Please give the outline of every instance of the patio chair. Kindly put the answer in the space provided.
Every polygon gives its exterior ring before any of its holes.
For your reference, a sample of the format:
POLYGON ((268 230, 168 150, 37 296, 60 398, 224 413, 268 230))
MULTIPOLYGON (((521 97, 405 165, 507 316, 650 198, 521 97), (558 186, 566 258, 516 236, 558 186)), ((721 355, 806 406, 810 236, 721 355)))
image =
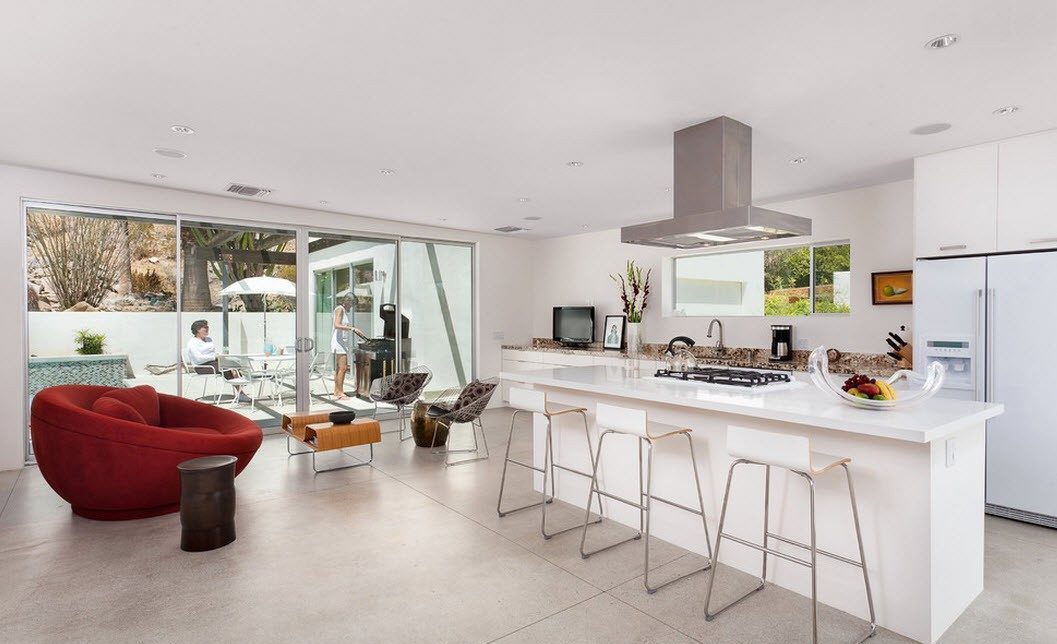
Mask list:
POLYGON ((492 378, 484 381, 474 380, 461 389, 455 388, 447 390, 434 400, 427 411, 427 416, 436 420, 438 424, 448 429, 449 446, 441 450, 435 449, 436 437, 439 432, 434 432, 432 450, 434 454, 446 454, 445 466, 459 465, 486 459, 490 456, 486 438, 480 417, 487 406, 498 385, 498 378, 492 378), (452 425, 469 423, 473 431, 474 449, 450 449, 453 436, 451 432, 452 425), (480 429, 484 450, 483 456, 455 461, 450 461, 450 455, 460 453, 480 453, 476 429, 480 429))
POLYGON ((327 359, 331 354, 327 352, 316 350, 309 369, 308 378, 309 393, 311 397, 312 387, 312 383, 318 381, 324 385, 324 391, 322 395, 327 395, 327 388, 324 379, 323 369, 327 359))
POLYGON ((432 371, 424 365, 413 366, 409 371, 393 374, 375 379, 371 384, 369 395, 374 404, 382 403, 395 406, 399 415, 400 425, 400 440, 404 441, 413 437, 409 430, 405 437, 406 420, 404 411, 406 406, 415 402, 432 379, 432 371))
MULTIPOLYGON (((213 365, 195 365, 191 363, 187 356, 186 352, 181 352, 181 361, 188 384, 188 389, 190 389, 190 383, 200 379, 203 383, 201 399, 207 398, 208 393, 208 389, 211 382, 215 382, 220 375, 217 370, 213 365)), ((221 387, 218 385, 214 387, 215 391, 213 398, 213 405, 218 404, 221 394, 221 387)))
POLYGON ((276 393, 275 388, 274 374, 269 372, 253 371, 250 362, 242 357, 221 355, 217 358, 221 373, 225 375, 225 383, 232 386, 236 391, 231 406, 239 402, 241 394, 245 393, 250 399, 251 408, 256 407, 258 401, 263 395, 263 387, 266 382, 271 382, 273 387, 273 399, 276 393), (233 377, 226 377, 229 371, 234 372, 233 377), (256 385, 256 393, 254 393, 254 385, 256 385))

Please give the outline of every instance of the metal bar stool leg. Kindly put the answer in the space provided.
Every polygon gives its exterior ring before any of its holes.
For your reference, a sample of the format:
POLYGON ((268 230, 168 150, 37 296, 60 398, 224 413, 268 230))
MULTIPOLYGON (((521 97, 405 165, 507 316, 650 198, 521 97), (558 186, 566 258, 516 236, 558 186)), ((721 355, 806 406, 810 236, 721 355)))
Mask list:
POLYGON ((873 597, 866 564, 862 536, 855 494, 849 467, 846 462, 842 466, 845 472, 847 481, 854 525, 856 533, 868 607, 870 616, 870 627, 868 633, 857 642, 860 644, 874 635, 877 629, 873 597))
MULTIPOLYGON (((712 547, 709 537, 703 499, 693 447, 692 439, 690 434, 685 434, 688 442, 688 446, 699 502, 699 506, 706 546, 709 555, 707 564, 700 568, 695 569, 655 586, 649 586, 649 560, 650 512, 654 498, 652 494, 653 453, 654 446, 651 441, 649 444, 649 452, 647 478, 646 501, 646 555, 644 575, 644 585, 648 593, 652 594, 664 587, 694 574, 706 571, 713 567, 714 563, 712 547)), ((657 497, 660 502, 672 503, 658 497, 657 497)), ((686 507, 678 506, 685 510, 693 511, 686 507)))
POLYGON ((712 621, 715 617, 757 592, 765 588, 762 580, 758 586, 741 596, 725 605, 714 612, 709 611, 711 596, 718 568, 718 560, 722 541, 724 537, 723 530, 728 506, 732 480, 735 468, 746 461, 740 459, 733 462, 729 470, 717 533, 716 544, 714 550, 714 561, 708 583, 706 591, 704 614, 706 621, 712 621))
POLYGON ((816 525, 815 488, 815 484, 814 479, 809 476, 804 475, 809 484, 810 544, 811 593, 812 605, 812 640, 813 644, 818 644, 818 611, 817 588, 817 548, 816 525))
MULTIPOLYGON (((548 469, 546 458, 549 456, 549 466, 551 485, 551 501, 556 497, 556 466, 568 470, 570 469, 556 465, 553 450, 552 418, 547 417, 548 426, 547 428, 545 462, 544 469, 548 469)), ((541 533, 545 540, 560 534, 581 528, 581 524, 577 523, 566 528, 552 532, 547 531, 546 515, 547 509, 545 505, 542 509, 541 528, 541 533)), ((592 460, 592 468, 594 464, 594 452, 591 443, 586 413, 580 412, 584 420, 585 431, 587 438, 588 453, 592 460)), ((602 519, 601 496, 598 496, 599 515, 597 519, 590 521, 590 525, 600 523, 602 519)), ((544 494, 547 475, 545 470, 544 475, 544 494)), ((588 519, 590 512, 590 508, 588 504, 588 519)), ((576 470, 576 474, 583 474, 576 470)))
MULTIPOLYGON (((603 492, 598 489, 597 474, 604 440, 606 436, 615 432, 611 430, 604 430, 600 436, 592 474, 591 485, 585 511, 585 519, 583 527, 580 549, 581 558, 586 559, 595 554, 602 552, 631 541, 641 539, 643 532, 641 531, 636 535, 609 545, 590 551, 586 551, 586 543, 587 529, 590 522, 590 508, 593 494, 606 496, 636 507, 640 508, 640 521, 643 521, 643 506, 641 502, 637 504, 603 492)), ((640 490, 640 502, 644 493, 640 490)), ((640 468, 640 482, 641 480, 641 466, 640 468)))
MULTIPOLYGON (((516 418, 517 414, 526 410, 514 410, 511 419, 511 423, 510 432, 507 445, 505 452, 505 456, 497 505, 497 513, 500 518, 518 511, 539 506, 540 502, 533 503, 509 510, 502 510, 502 502, 505 486, 505 479, 510 462, 536 472, 543 472, 542 468, 538 468, 531 464, 526 463, 510 458, 510 452, 516 418)), ((545 499, 544 503, 551 503, 553 500, 553 496, 549 499, 545 499)))

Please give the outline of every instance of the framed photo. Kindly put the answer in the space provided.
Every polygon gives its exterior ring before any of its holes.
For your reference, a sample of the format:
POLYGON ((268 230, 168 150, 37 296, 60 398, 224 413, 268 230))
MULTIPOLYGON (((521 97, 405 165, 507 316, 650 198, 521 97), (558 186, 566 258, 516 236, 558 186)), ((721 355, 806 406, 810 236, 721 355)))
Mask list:
POLYGON ((913 293, 912 270, 904 271, 882 272, 872 273, 872 304, 877 305, 900 304, 911 304, 913 300, 913 293))
POLYGON ((603 348, 607 350, 621 350, 624 348, 626 324, 626 315, 608 315, 604 317, 603 336, 603 348))

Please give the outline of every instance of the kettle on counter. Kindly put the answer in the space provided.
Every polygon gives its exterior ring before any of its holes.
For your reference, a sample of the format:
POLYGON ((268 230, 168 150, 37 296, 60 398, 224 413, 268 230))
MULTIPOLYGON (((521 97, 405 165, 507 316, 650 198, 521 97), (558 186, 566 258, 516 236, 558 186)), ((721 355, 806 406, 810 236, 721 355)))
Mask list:
POLYGON ((695 341, 687 336, 676 336, 670 340, 667 347, 663 353, 668 356, 668 370, 672 372, 686 372, 697 368, 697 358, 688 350, 695 345, 695 341))

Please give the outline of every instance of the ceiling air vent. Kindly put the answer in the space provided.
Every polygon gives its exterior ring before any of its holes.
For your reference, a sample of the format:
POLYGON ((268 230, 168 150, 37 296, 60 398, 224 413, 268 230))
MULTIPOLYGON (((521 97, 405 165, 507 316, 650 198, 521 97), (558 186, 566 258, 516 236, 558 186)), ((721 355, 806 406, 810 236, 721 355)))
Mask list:
POLYGON ((267 189, 240 184, 235 183, 231 183, 226 189, 227 192, 236 194, 241 196, 258 197, 264 197, 268 195, 273 191, 267 189))
POLYGON ((498 232, 507 233, 513 233, 517 232, 526 231, 530 229, 514 226, 504 226, 493 229, 498 232))

